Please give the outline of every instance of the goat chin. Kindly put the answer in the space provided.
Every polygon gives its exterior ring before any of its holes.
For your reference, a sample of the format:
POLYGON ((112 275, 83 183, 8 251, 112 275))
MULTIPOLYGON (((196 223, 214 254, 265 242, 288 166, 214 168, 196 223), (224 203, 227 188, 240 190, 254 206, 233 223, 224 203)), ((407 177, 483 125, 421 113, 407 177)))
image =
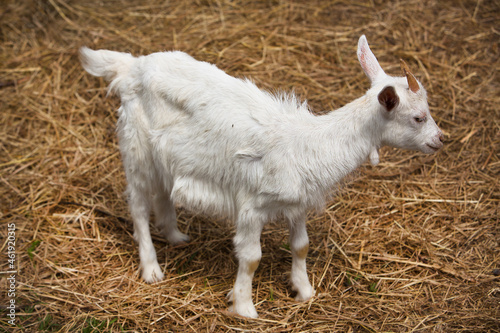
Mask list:
POLYGON ((392 77, 385 74, 369 47, 364 35, 358 41, 358 59, 372 86, 366 94, 341 108, 321 116, 316 116, 292 94, 274 95, 263 91, 250 81, 231 77, 213 65, 198 61, 183 52, 162 52, 136 58, 129 54, 104 50, 80 49, 82 65, 90 74, 110 80, 110 89, 121 97, 117 133, 127 179, 130 211, 134 224, 134 236, 138 243, 143 279, 149 283, 161 280, 164 274, 158 264, 149 229, 150 206, 155 210, 156 224, 168 240, 175 243, 187 241, 189 237, 178 230, 174 206, 178 204, 198 212, 227 216, 235 220, 236 227, 234 242, 239 267, 234 287, 228 296, 232 311, 247 317, 256 317, 257 313, 252 300, 252 279, 261 257, 260 234, 265 223, 281 214, 289 223, 292 258, 291 286, 297 291, 297 300, 304 301, 313 297, 314 292, 307 276, 305 261, 308 245, 306 226, 306 209, 323 206, 325 196, 344 177, 367 159, 374 165, 379 163, 378 149, 384 145, 413 149, 416 142, 430 142, 421 151, 433 153, 442 146, 442 134, 430 115, 425 90, 404 63, 404 77, 392 77))

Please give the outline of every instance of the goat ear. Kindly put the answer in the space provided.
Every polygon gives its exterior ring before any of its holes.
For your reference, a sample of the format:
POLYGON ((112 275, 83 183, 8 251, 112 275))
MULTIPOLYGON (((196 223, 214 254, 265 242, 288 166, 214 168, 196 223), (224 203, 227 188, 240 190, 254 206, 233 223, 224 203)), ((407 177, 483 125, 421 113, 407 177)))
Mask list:
POLYGON ((362 35, 359 39, 357 53, 358 59, 363 70, 372 83, 383 76, 385 76, 385 73, 378 62, 375 56, 370 49, 365 35, 362 35))
POLYGON ((384 106, 387 111, 390 111, 396 107, 399 103, 399 98, 393 86, 387 86, 379 93, 378 98, 378 100, 381 105, 384 106))

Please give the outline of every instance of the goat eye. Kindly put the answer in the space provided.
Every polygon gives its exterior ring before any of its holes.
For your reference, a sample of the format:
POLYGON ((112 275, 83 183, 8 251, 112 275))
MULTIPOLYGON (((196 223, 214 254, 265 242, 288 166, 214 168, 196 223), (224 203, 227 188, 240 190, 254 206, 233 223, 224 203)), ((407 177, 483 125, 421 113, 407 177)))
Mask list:
POLYGON ((421 123, 421 122, 425 121, 425 117, 415 117, 414 119, 417 123, 421 123))

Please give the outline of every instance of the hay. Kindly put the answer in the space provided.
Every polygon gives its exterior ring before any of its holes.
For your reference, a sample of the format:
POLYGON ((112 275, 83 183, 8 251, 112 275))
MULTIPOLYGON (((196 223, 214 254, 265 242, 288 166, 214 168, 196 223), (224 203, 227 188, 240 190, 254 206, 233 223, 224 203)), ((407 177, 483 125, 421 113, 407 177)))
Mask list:
MULTIPOLYGON (((14 332, 130 332, 233 331, 300 332, 500 332, 499 240, 499 145, 499 1, 309 1, 265 1, 261 2, 215 1, 123 1, 9 0, 0 7, 0 59, 0 184, 0 235, 7 241, 8 224, 16 225, 16 328, 8 323, 7 279, 2 279, 0 328, 14 332), (432 114, 447 136, 444 150, 434 156, 389 149, 381 150, 381 164, 374 168, 367 165, 357 171, 321 214, 310 215, 308 226, 311 244, 307 270, 318 295, 308 303, 296 303, 287 281, 291 262, 286 232, 280 223, 269 224, 262 235, 263 259, 254 279, 254 294, 261 319, 245 320, 227 313, 225 295, 231 287, 237 270, 231 244, 232 227, 179 209, 180 228, 190 234, 193 242, 173 248, 155 234, 155 244, 167 279, 157 285, 147 285, 139 279, 137 251, 123 193, 125 183, 115 137, 117 98, 106 98, 105 83, 85 74, 78 62, 77 49, 83 45, 145 54, 160 50, 179 49, 217 65, 232 75, 251 77, 262 89, 294 91, 318 112, 339 107, 362 94, 369 86, 355 58, 356 40, 365 32, 375 53, 388 73, 399 74, 399 58, 404 58, 427 87, 432 114)), ((4 240, 0 252, 2 277, 8 276, 8 243, 4 240)))

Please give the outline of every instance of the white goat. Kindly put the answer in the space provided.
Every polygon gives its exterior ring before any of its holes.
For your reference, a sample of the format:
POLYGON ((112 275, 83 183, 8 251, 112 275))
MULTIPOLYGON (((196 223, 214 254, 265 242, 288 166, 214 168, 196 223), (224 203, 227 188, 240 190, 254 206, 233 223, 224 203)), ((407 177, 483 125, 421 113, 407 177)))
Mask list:
POLYGON ((291 282, 297 294, 296 299, 302 301, 309 299, 315 294, 306 273, 306 258, 309 243, 306 228, 306 212, 308 208, 321 206, 327 193, 345 176, 369 158, 375 166, 378 162, 378 149, 385 145, 433 153, 442 147, 442 134, 429 112, 425 90, 402 61, 405 77, 392 77, 385 74, 369 47, 364 35, 358 41, 358 59, 372 86, 364 96, 337 110, 321 116, 314 115, 292 95, 275 96, 258 89, 252 82, 231 77, 213 65, 198 61, 183 52, 162 52, 136 58, 129 54, 103 50, 94 51, 85 47, 80 50, 82 63, 87 72, 111 81, 110 90, 117 92, 121 98, 117 133, 127 179, 130 210, 134 225, 134 236, 138 243, 142 276, 146 282, 161 281, 164 275, 158 263, 149 228, 149 213, 152 205, 156 216, 156 225, 170 243, 186 242, 190 238, 178 230, 174 205, 179 204, 194 211, 228 216, 236 221, 234 244, 239 266, 234 286, 228 295, 232 311, 246 317, 258 317, 252 299, 252 278, 261 258, 260 236, 265 222, 283 215, 289 224, 292 256, 291 282))

